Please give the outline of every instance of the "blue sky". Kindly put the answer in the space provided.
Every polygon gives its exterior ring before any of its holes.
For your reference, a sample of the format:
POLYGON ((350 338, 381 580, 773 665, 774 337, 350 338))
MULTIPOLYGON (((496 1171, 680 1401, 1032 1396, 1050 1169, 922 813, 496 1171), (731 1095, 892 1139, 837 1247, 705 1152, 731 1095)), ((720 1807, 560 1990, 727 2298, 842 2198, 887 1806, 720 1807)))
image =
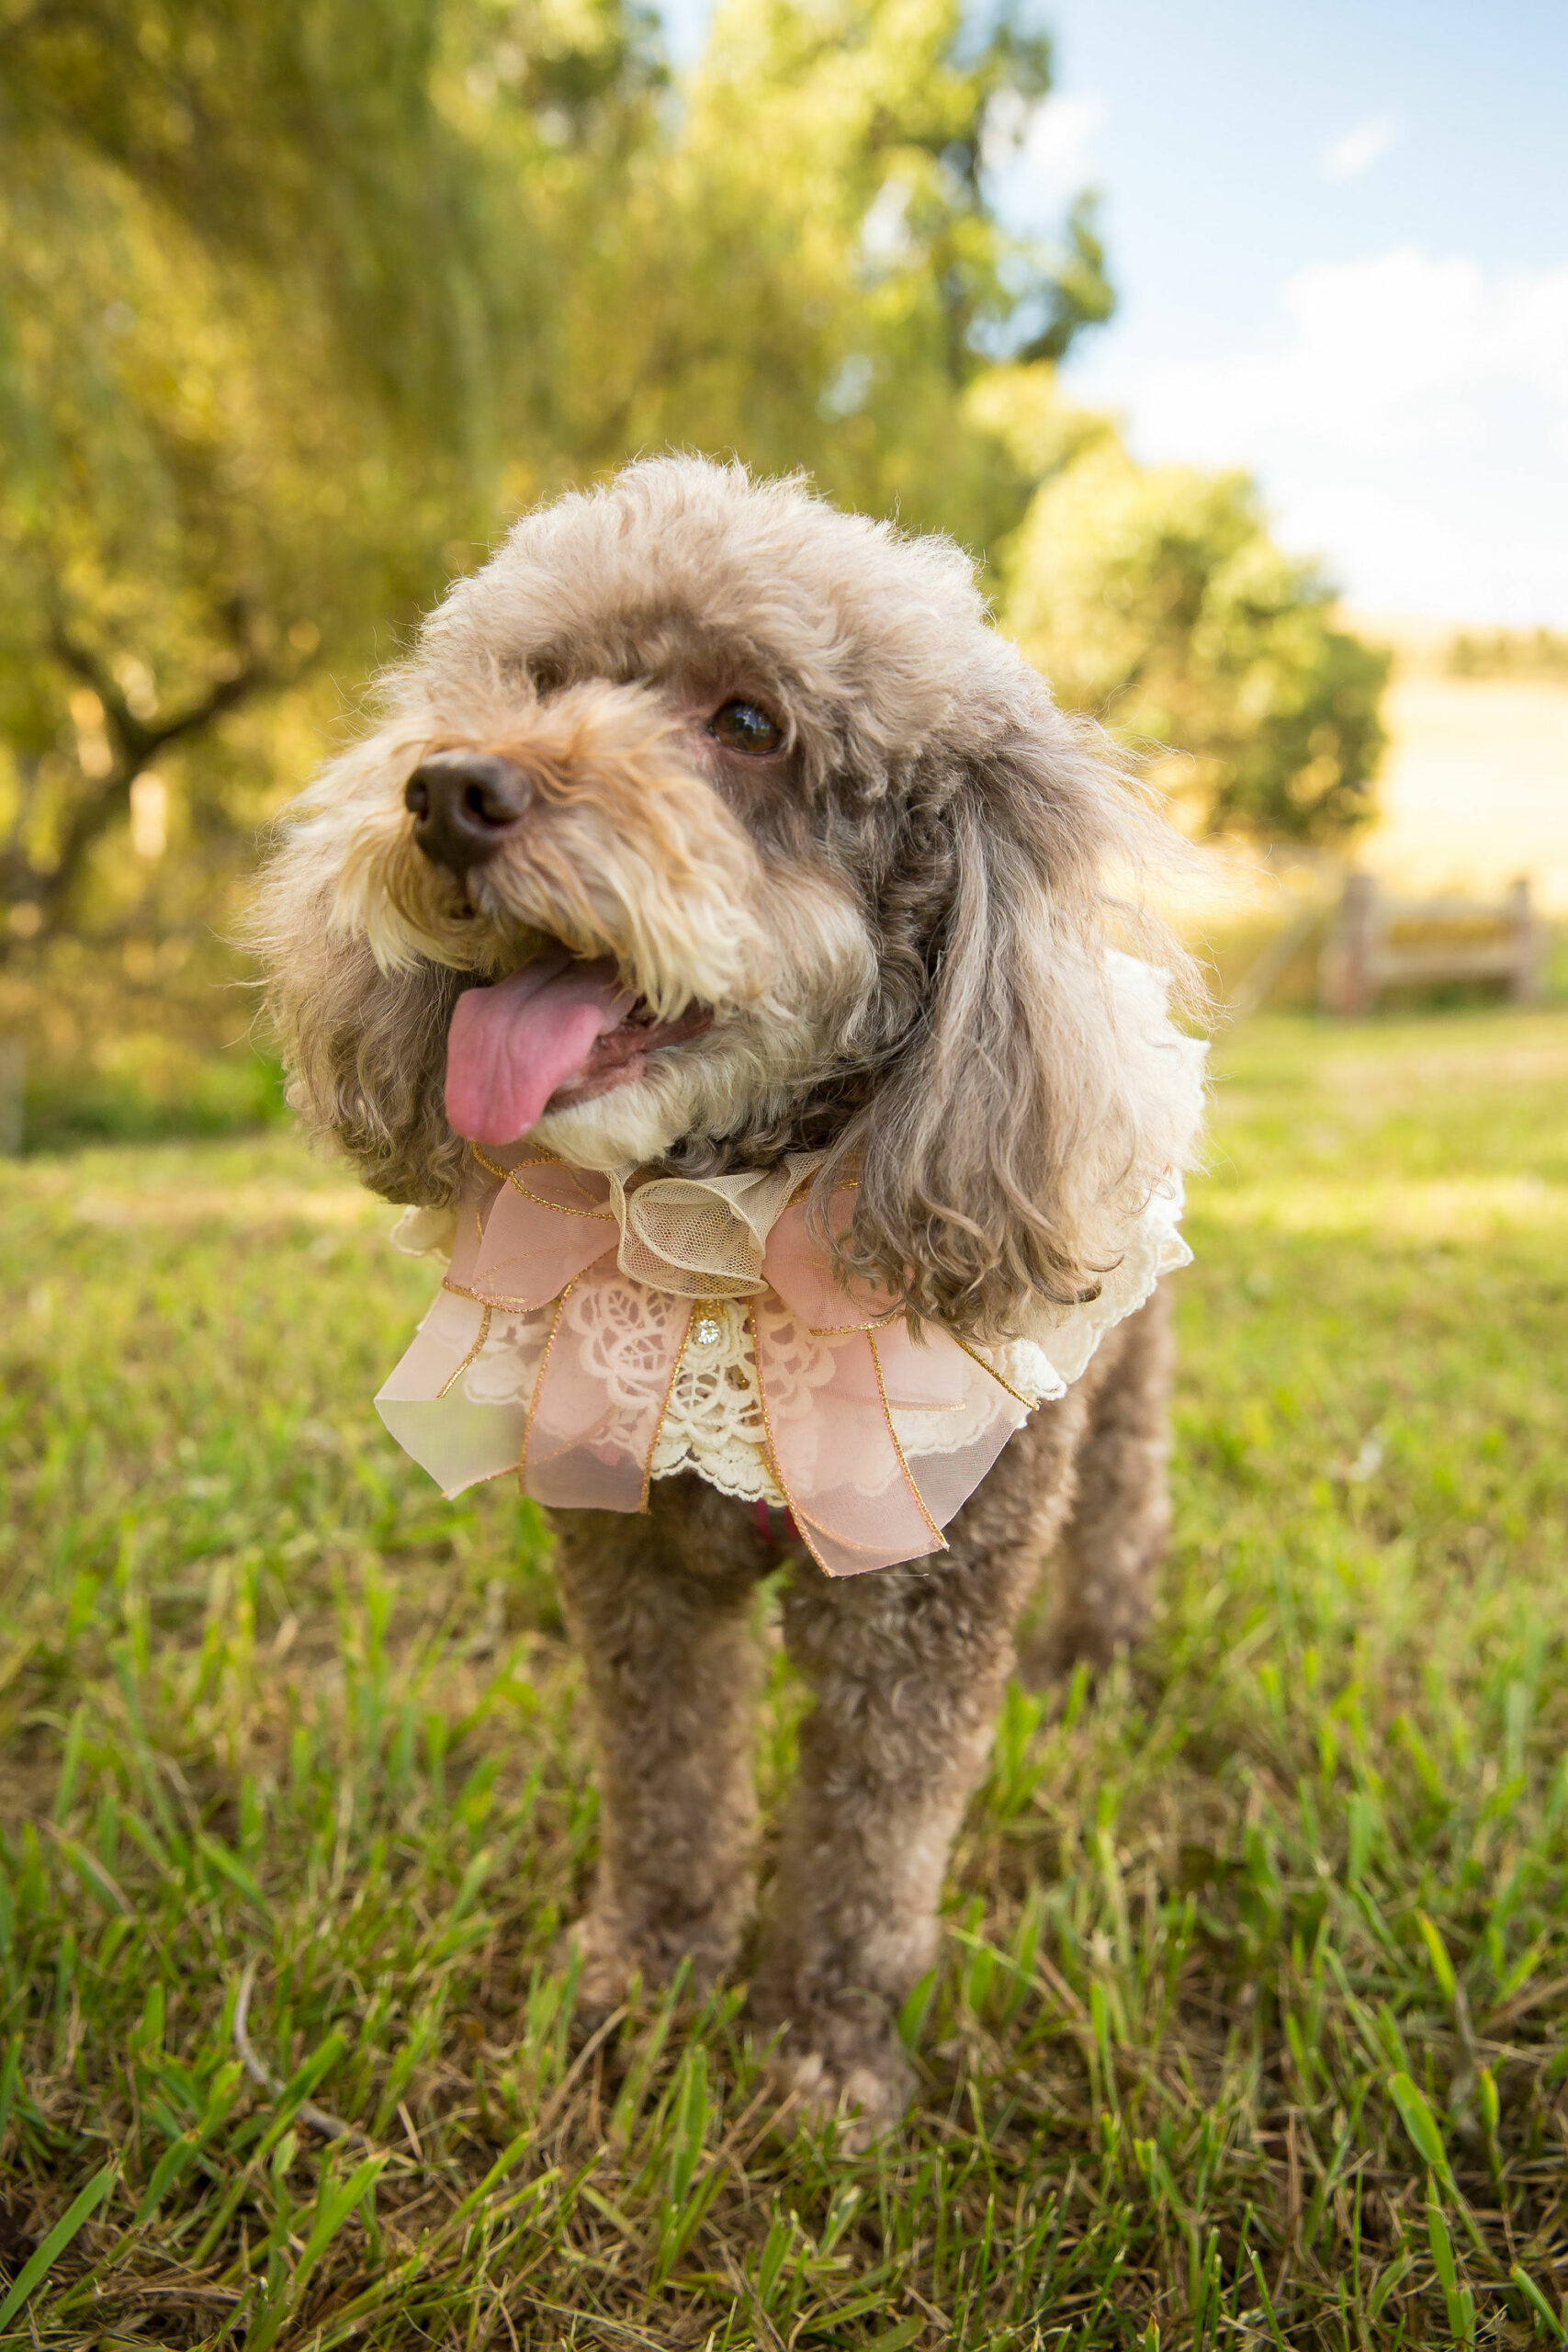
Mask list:
MULTIPOLYGON (((1359 607, 1484 622, 1568 624, 1568 1, 1320 0, 1291 9, 1255 0, 1047 0, 1042 13, 1056 37, 1057 86, 995 185, 1006 216, 1046 226, 1083 185, 1098 186, 1120 311, 1069 363, 1066 389, 1087 402, 1120 411, 1140 457, 1249 466, 1259 477, 1284 543, 1315 554, 1359 607)), ((670 0, 666 14, 677 51, 691 55, 706 14, 702 0, 670 0)))

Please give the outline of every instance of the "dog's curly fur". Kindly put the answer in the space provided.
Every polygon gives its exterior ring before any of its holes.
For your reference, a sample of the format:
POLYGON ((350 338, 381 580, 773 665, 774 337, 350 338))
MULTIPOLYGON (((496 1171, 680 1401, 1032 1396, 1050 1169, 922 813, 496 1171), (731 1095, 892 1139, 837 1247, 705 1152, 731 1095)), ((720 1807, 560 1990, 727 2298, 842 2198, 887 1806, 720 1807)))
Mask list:
MULTIPOLYGON (((1146 1035, 1118 1014, 1105 949, 1151 946, 1184 985, 1186 958, 1134 901, 1160 831, 1096 729, 1069 717, 988 620, 961 551, 831 509, 794 481, 753 483, 740 468, 670 458, 525 517, 484 570, 457 583, 383 688, 380 721, 303 797, 265 875, 256 921, 300 1108, 392 1200, 435 1205, 454 1199, 466 1153, 442 1108, 446 1032, 459 989, 515 969, 547 938, 615 963, 658 1019, 711 1006, 708 1029, 646 1057, 626 1084, 554 1098, 535 1134, 572 1163, 706 1174, 825 1149, 817 1209, 852 1168, 859 1188, 840 1259, 925 1317, 978 1341, 1014 1334, 1035 1307, 1091 1298, 1132 1217, 1186 1147, 1146 1035), (402 789, 420 761, 437 749, 499 753, 529 781, 528 814, 502 852, 460 882, 417 848, 402 789), (722 749, 705 722, 734 698, 755 702, 782 730, 771 757, 722 749)), ((855 2107, 867 2132, 898 2111, 905 2072, 890 2018, 931 1958, 948 1844, 982 1763, 1020 1613, 1052 1546, 1061 1572, 1041 1659, 1106 1658, 1135 1634, 1165 1527, 1166 1317, 1159 1295, 1106 1339, 1082 1381, 1014 1437, 932 1561, 833 1584, 807 1569, 784 1601, 784 1639, 815 1693, 752 1989, 795 2086, 815 2108, 855 2107)), ((656 1485, 646 1518, 562 1513, 557 1554, 603 1753, 603 1860, 582 1939, 586 1999, 611 2002, 633 1968, 666 1974, 684 1954, 708 1973, 734 1960, 750 1914, 754 1588, 773 1558, 743 1508, 685 1475, 656 1485)))

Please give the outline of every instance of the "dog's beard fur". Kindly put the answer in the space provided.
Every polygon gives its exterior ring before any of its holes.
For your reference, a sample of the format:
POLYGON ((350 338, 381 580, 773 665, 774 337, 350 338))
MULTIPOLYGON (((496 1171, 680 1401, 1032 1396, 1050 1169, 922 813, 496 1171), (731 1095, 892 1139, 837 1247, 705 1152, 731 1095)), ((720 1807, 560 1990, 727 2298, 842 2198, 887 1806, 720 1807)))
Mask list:
POLYGON ((660 459, 525 520, 487 571, 459 584, 389 688, 387 722, 331 766, 305 798, 264 879, 254 934, 268 963, 299 1108, 353 1154, 367 1182, 392 1199, 434 1204, 456 1198, 468 1154, 444 1116, 446 1034, 460 989, 515 971, 549 939, 615 964, 658 1020, 711 1006, 706 1033, 652 1051, 623 1083, 546 1108, 537 1138, 576 1165, 660 1164, 695 1173, 770 1164, 789 1148, 828 1147, 818 1199, 854 1165, 857 1205, 840 1263, 886 1285, 913 1313, 979 1338, 1005 1336, 1039 1305, 1090 1295, 1154 1183, 1184 1158, 1192 1113, 1155 1026, 1116 1003, 1104 953, 1113 938, 1154 955, 1196 999, 1190 961, 1161 924, 1116 902, 1107 876, 1163 854, 1164 829, 1135 801, 1103 736, 1056 711, 1043 684, 989 628, 958 551, 831 512, 789 483, 753 485, 737 469, 660 459), (525 818, 497 854, 461 885, 419 852, 402 791, 422 756, 446 747, 497 752, 524 770, 534 790, 525 818), (795 740, 792 766, 713 782, 690 739, 695 686, 729 661, 734 674, 773 674, 795 740), (574 643, 568 684, 539 696, 523 666, 534 649, 574 643))

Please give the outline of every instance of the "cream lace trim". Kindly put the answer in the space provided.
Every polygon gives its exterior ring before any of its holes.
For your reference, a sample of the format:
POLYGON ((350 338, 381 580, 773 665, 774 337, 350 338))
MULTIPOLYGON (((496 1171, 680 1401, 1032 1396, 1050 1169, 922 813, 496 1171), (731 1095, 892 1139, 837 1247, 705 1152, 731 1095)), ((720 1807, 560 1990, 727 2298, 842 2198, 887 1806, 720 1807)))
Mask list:
POLYGON ((762 1499, 783 1506, 785 1498, 768 1464, 766 1434, 750 1323, 744 1307, 730 1300, 716 1300, 699 1306, 681 1358, 652 1459, 651 1475, 656 1479, 693 1469, 727 1495, 749 1501, 762 1499))

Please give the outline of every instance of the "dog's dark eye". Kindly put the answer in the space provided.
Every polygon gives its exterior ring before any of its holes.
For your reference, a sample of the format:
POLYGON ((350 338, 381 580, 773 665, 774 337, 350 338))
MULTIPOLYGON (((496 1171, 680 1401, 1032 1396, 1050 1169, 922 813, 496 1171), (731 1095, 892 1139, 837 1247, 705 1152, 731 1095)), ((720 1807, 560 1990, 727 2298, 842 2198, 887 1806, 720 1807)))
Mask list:
POLYGON ((760 707, 745 700, 732 700, 722 707, 708 722, 706 731, 727 749, 753 755, 773 752, 784 740, 781 729, 760 707))

